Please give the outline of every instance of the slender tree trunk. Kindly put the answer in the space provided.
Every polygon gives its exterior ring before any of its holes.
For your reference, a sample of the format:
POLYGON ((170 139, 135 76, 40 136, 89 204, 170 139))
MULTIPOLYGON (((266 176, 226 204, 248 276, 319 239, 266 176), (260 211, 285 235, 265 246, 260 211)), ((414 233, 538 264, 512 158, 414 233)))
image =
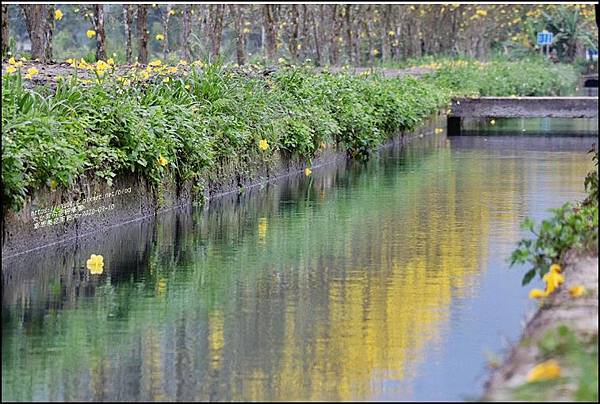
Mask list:
POLYGON ((100 4, 96 4, 94 7, 94 18, 96 34, 97 43, 96 56, 96 60, 106 60, 105 40, 104 17, 104 5, 100 4))
POLYGON ((298 8, 296 4, 291 4, 291 33, 289 39, 289 44, 290 54, 293 62, 297 64, 299 57, 299 47, 298 49, 299 41, 299 13, 298 8))
POLYGON ((164 36, 163 43, 163 58, 166 62, 168 56, 169 50, 169 42, 168 29, 171 12, 172 6, 171 4, 167 4, 165 12, 162 13, 163 35, 164 36))
POLYGON ((265 4, 262 8, 264 21, 263 23, 265 28, 266 38, 266 56, 267 60, 272 61, 275 59, 276 54, 277 30, 277 23, 275 13, 274 5, 270 4, 265 4))
POLYGON ((9 32, 8 9, 8 5, 2 5, 2 21, 1 36, 2 46, 1 51, 2 57, 8 53, 9 47, 9 32))
POLYGON ((389 5, 385 5, 383 16, 384 22, 384 27, 382 35, 382 61, 385 62, 389 61, 391 57, 391 46, 390 42, 391 36, 389 34, 391 30, 392 5, 387 4, 389 5))
POLYGON ((339 10, 337 4, 332 4, 332 15, 331 22, 332 26, 330 40, 330 63, 335 66, 339 64, 339 48, 340 28, 340 20, 338 17, 339 10))
POLYGON ((316 58, 315 62, 317 66, 322 66, 322 58, 321 45, 322 43, 320 39, 319 31, 318 27, 317 20, 312 9, 309 9, 311 23, 312 25, 313 37, 315 45, 315 58, 316 58))
POLYGON ((220 53, 221 42, 223 26, 224 10, 225 6, 221 4, 211 5, 211 14, 210 12, 211 28, 210 32, 211 54, 212 58, 216 58, 219 57, 220 53))
POLYGON ((46 30, 46 44, 45 51, 46 61, 51 61, 53 52, 53 39, 54 19, 55 5, 48 5, 48 11, 46 17, 46 21, 47 25, 46 30))
POLYGON ((186 61, 191 61, 191 49, 189 41, 190 41, 191 29, 191 23, 192 5, 187 4, 184 9, 183 17, 182 38, 182 59, 186 61))
POLYGON ((47 36, 47 12, 48 6, 40 4, 30 5, 20 5, 25 15, 25 20, 26 26, 31 42, 31 48, 32 58, 38 59, 43 63, 47 62, 46 46, 47 36))
POLYGON ((130 64, 132 60, 132 40, 131 29, 133 21, 133 10, 131 5, 123 4, 123 17, 125 29, 126 47, 126 54, 125 52, 126 63, 130 64))
POLYGON ((245 36, 243 22, 243 8, 239 5, 235 5, 231 4, 230 8, 234 22, 235 29, 236 33, 236 52, 237 62, 240 66, 245 64, 246 62, 245 48, 246 46, 245 36))
POLYGON ((137 29, 139 41, 139 51, 138 62, 142 64, 148 64, 148 41, 147 18, 147 11, 148 5, 144 4, 138 5, 137 20, 137 29))
POLYGON ((353 50, 353 42, 352 19, 351 15, 352 5, 348 3, 345 7, 345 11, 346 45, 346 50, 348 61, 348 63, 352 65, 354 63, 353 50))

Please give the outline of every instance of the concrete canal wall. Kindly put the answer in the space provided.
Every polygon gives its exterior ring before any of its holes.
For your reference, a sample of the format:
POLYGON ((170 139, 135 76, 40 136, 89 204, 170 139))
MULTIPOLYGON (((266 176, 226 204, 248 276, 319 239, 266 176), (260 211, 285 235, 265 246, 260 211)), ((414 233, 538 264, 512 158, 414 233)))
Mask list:
MULTIPOLYGON (((74 185, 67 189, 51 189, 47 187, 38 190, 19 212, 5 211, 2 226, 2 269, 9 265, 12 258, 25 253, 93 233, 104 231, 112 227, 141 219, 168 209, 194 204, 205 204, 212 199, 228 193, 235 192, 294 174, 302 173, 307 166, 313 168, 347 158, 342 144, 328 146, 318 152, 311 162, 297 158, 285 152, 275 151, 268 159, 246 162, 230 160, 219 165, 209 173, 202 184, 178 183, 174 177, 167 178, 156 190, 140 177, 129 173, 116 177, 111 188, 103 181, 85 176, 80 177, 74 185)), ((433 134, 435 128, 444 126, 443 116, 439 113, 424 122, 418 129, 412 132, 399 132, 381 147, 405 142, 420 136, 433 134)))

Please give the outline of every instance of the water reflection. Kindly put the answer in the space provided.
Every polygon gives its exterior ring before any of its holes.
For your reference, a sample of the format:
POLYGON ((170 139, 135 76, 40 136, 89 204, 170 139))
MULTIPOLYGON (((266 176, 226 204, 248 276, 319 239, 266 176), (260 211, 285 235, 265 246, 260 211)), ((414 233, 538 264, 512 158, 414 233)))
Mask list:
MULTIPOLYGON (((403 148, 390 148, 366 164, 344 163, 315 170, 309 178, 301 174, 288 180, 217 200, 207 209, 183 209, 55 249, 22 256, 8 263, 2 279, 3 321, 2 399, 7 400, 314 400, 423 399, 437 386, 430 367, 451 369, 453 364, 429 360, 449 348, 447 342, 457 337, 472 344, 470 353, 461 358, 477 373, 482 365, 481 339, 494 340, 496 327, 509 326, 494 317, 501 287, 482 289, 489 275, 506 271, 504 258, 520 234, 519 223, 524 216, 545 214, 545 209, 582 196, 582 179, 592 163, 585 155, 593 138, 576 138, 563 150, 559 139, 527 139, 491 138, 484 144, 472 137, 446 139, 435 135, 403 148), (480 322, 477 336, 469 335, 454 312, 464 306, 477 306, 491 315, 480 322), (91 254, 104 255, 104 272, 91 277, 84 264, 91 254)), ((518 321, 523 301, 502 303, 518 321)), ((499 282, 517 288, 520 273, 505 274, 499 282)), ((463 391, 474 382, 466 372, 459 384, 463 391)), ((444 397, 459 399, 451 390, 444 397)))

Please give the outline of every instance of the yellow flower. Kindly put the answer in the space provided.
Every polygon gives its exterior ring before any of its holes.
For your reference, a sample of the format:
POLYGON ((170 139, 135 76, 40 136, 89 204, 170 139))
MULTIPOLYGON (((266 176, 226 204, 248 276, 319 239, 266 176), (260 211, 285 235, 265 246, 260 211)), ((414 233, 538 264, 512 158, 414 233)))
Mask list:
POLYGON ((96 35, 96 31, 94 30, 87 30, 86 33, 87 37, 91 39, 92 38, 96 35))
POLYGON ((186 60, 182 59, 179 61, 180 66, 181 65, 187 65, 188 63, 186 60))
POLYGON ((150 66, 158 67, 162 65, 162 64, 161 60, 158 59, 153 61, 148 64, 150 66))
POLYGON ((390 30, 388 33, 388 36, 395 36, 395 32, 390 30))
POLYGON ((443 128, 435 128, 435 134, 439 134, 443 133, 444 129, 443 131, 443 128))
POLYGON ((34 68, 36 67, 32 67, 28 69, 25 78, 30 79, 32 79, 33 76, 39 73, 38 69, 34 68))
POLYGON ((55 10, 54 16, 55 20, 61 20, 63 16, 63 14, 61 10, 60 9, 56 9, 58 10, 55 10))
POLYGON ((313 171, 309 168, 305 168, 304 172, 305 176, 310 176, 312 172, 313 171))
POLYGON ((156 33, 155 39, 159 41, 163 41, 165 38, 163 34, 159 33, 157 35, 156 33))
POLYGON ((106 63, 111 66, 114 66, 115 63, 113 58, 109 58, 106 63))
POLYGON ((530 382, 549 380, 555 379, 560 377, 561 371, 559 364, 554 360, 548 360, 548 361, 541 363, 537 365, 528 373, 527 377, 527 381, 530 382))
POLYGON ((186 90, 190 90, 191 89, 191 85, 190 84, 186 84, 185 87, 186 90))
POLYGON ((168 70, 169 73, 174 74, 178 72, 178 68, 174 66, 175 67, 170 67, 168 70))
POLYGON ((259 148, 264 151, 268 149, 269 147, 269 145, 267 141, 268 140, 262 139, 259 142, 259 148))
POLYGON ((164 83, 168 83, 170 81, 170 77, 165 77, 163 80, 164 83))
POLYGON ((251 31, 252 30, 246 27, 244 28, 243 28, 242 32, 245 33, 250 33, 251 31))
POLYGON ((379 50, 377 49, 373 49, 372 53, 375 57, 376 56, 379 54, 379 50))
POLYGON ((176 11, 172 9, 169 11, 169 15, 175 15, 176 13, 176 11))
POLYGON ((279 64, 283 64, 287 62, 286 61, 284 58, 279 58, 278 61, 279 64))
POLYGON ((14 65, 16 62, 16 61, 14 57, 10 57, 8 61, 8 62, 10 65, 14 65))
POLYGON ((161 155, 160 154, 158 161, 158 163, 159 165, 164 167, 165 166, 168 164, 168 160, 164 157, 161 155))
POLYGON ((496 122, 495 119, 491 119, 490 122, 491 125, 495 125, 496 122))
POLYGON ((86 263, 87 269, 89 269, 91 274, 95 275, 98 274, 102 274, 103 270, 103 256, 99 255, 92 254, 90 258, 88 259, 86 263))
POLYGON ((13 66, 8 66, 7 68, 7 72, 8 74, 12 74, 12 73, 16 72, 17 69, 13 66))
POLYGON ((564 282, 564 276, 560 275, 559 273, 553 272, 548 272, 543 276, 543 280, 546 284, 546 292, 548 295, 552 294, 557 287, 564 282))
POLYGON ((532 289, 529 293, 529 298, 532 299, 536 299, 546 297, 547 295, 545 291, 538 289, 532 289))
POLYGON ((586 292, 586 288, 582 285, 577 285, 570 288, 569 287, 569 292, 571 296, 576 298, 579 297, 583 296, 586 292))
POLYGON ((549 271, 553 273, 559 273, 561 272, 561 268, 560 265, 556 264, 552 264, 550 267, 549 271))

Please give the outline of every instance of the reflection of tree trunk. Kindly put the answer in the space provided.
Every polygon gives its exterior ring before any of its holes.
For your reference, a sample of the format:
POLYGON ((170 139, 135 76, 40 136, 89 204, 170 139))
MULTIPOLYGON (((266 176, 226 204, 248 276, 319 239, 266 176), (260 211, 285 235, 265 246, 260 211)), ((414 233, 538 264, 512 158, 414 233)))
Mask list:
POLYGON ((184 10, 183 14, 182 29, 182 59, 186 61, 191 61, 191 51, 189 42, 191 33, 191 4, 186 4, 184 10))
POLYGON ((148 64, 148 41, 147 18, 147 11, 148 5, 142 4, 138 5, 137 22, 137 28, 139 39, 139 54, 138 58, 139 63, 144 64, 148 64))
POLYGON ((1 53, 3 57, 8 52, 9 46, 9 39, 8 6, 6 5, 2 5, 1 13, 2 15, 1 41, 2 41, 1 53))
POLYGON ((133 20, 133 10, 131 5, 123 4, 123 17, 125 29, 126 45, 126 49, 125 56, 127 64, 131 63, 132 55, 132 47, 131 28, 133 20))
POLYGON ((98 4, 94 6, 94 15, 96 35, 97 43, 96 56, 96 60, 106 60, 105 40, 104 17, 104 5, 98 4))
POLYGON ((245 36, 243 24, 243 8, 239 5, 235 5, 231 4, 230 8, 234 22, 235 29, 236 33, 236 52, 237 62, 240 66, 246 64, 245 45, 245 36))
POLYGON ((274 5, 267 4, 262 6, 264 21, 264 25, 266 33, 266 54, 267 60, 272 61, 275 59, 276 52, 277 30, 277 23, 274 11, 274 5))
POLYGON ((46 57, 46 45, 47 13, 48 5, 20 5, 25 15, 25 21, 31 42, 31 51, 33 59, 39 59, 42 63, 46 63, 48 61, 46 57))

